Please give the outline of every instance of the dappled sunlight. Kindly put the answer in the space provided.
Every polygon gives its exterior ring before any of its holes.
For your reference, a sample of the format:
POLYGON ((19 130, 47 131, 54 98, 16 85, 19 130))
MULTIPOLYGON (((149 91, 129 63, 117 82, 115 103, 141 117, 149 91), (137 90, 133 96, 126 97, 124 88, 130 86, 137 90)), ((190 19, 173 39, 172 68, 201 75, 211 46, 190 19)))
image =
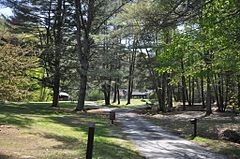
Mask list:
POLYGON ((52 110, 48 108, 48 103, 41 103, 39 105, 35 104, 17 104, 3 105, 0 111, 0 144, 4 145, 0 150, 0 156, 7 157, 20 158, 26 156, 33 158, 50 158, 54 159, 65 158, 85 158, 87 138, 88 126, 89 123, 95 123, 96 126, 95 133, 94 156, 101 158, 130 158, 134 159, 137 158, 141 158, 136 152, 131 143, 122 138, 118 124, 111 125, 107 117, 98 114, 80 113, 71 112, 71 113, 52 110))

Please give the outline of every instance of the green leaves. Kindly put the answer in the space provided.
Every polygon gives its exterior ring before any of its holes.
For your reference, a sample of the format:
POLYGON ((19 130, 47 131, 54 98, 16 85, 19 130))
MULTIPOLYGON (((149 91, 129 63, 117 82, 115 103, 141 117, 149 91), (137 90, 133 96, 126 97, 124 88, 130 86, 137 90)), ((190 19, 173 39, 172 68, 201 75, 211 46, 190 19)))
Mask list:
POLYGON ((0 84, 1 82, 0 89, 0 99, 2 99, 14 101, 23 99, 24 97, 28 95, 29 91, 29 87, 31 83, 30 77, 28 77, 28 75, 27 71, 37 66, 36 64, 37 62, 37 58, 28 53, 30 53, 35 52, 30 48, 23 48, 19 46, 14 46, 10 44, 7 44, 3 46, 0 46, 0 84))

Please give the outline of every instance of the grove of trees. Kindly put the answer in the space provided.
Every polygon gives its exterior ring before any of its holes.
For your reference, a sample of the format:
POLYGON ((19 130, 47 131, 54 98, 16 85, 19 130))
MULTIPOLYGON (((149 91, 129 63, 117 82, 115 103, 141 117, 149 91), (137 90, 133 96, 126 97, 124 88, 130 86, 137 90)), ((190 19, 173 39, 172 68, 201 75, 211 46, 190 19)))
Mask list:
POLYGON ((77 100, 76 111, 84 110, 84 102, 88 94, 97 90, 101 91, 104 97, 106 106, 110 104, 111 94, 114 102, 120 103, 118 91, 122 88, 128 88, 127 104, 131 103, 133 89, 144 90, 155 90, 153 97, 158 105, 158 110, 165 112, 173 110, 173 102, 182 102, 182 109, 200 102, 208 115, 212 113, 212 104, 216 103, 218 111, 224 112, 229 107, 236 109, 240 107, 240 23, 240 2, 236 0, 73 0, 2 0, 0 4, 12 8, 14 14, 10 17, 3 17, 1 25, 8 28, 7 33, 1 35, 0 52, 1 61, 0 78, 1 83, 0 92, 0 99, 15 100, 22 100, 23 96, 16 95, 35 91, 33 84, 37 82, 41 91, 38 100, 45 100, 46 93, 51 89, 53 98, 52 107, 59 107, 59 91, 65 91, 71 94, 77 100), (16 35, 15 39, 10 39, 8 35, 16 35), (33 79, 35 82, 26 82, 33 79))

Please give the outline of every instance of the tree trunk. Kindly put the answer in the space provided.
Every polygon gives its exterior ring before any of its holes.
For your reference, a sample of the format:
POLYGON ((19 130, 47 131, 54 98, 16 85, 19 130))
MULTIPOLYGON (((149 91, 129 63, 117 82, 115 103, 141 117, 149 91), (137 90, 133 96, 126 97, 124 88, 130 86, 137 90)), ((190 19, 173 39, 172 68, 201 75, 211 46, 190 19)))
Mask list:
POLYGON ((114 86, 114 90, 113 94, 114 92, 113 99, 112 103, 115 103, 117 99, 117 81, 115 81, 114 86))
POLYGON ((107 82, 109 83, 105 82, 102 86, 102 89, 104 93, 105 105, 110 105, 110 99, 111 85, 111 79, 107 82))
POLYGON ((53 88, 53 98, 52 107, 59 107, 58 103, 59 105, 59 94, 60 90, 59 92, 60 82, 60 76, 58 72, 58 75, 56 71, 55 73, 54 77, 54 81, 53 85, 54 83, 53 88))
POLYGON ((223 91, 223 80, 221 75, 219 75, 217 87, 218 91, 218 101, 219 99, 218 104, 218 108, 220 112, 223 112, 224 110, 224 106, 223 91))
POLYGON ((213 81, 214 90, 215 94, 216 101, 217 103, 218 111, 221 111, 220 103, 219 96, 220 96, 218 91, 219 89, 219 81, 216 75, 215 74, 215 79, 213 81))
POLYGON ((206 108, 205 101, 204 88, 204 80, 202 76, 201 78, 201 99, 203 108, 206 108))
POLYGON ((167 85, 167 96, 168 110, 171 111, 172 111, 173 104, 172 97, 172 87, 170 83, 170 80, 171 76, 172 75, 168 74, 167 85))
POLYGON ((237 97, 238 98, 237 101, 238 107, 240 110, 240 77, 238 75, 237 77, 237 88, 238 92, 237 97))
POLYGON ((195 97, 194 99, 195 95, 195 80, 193 76, 192 81, 192 88, 191 86, 192 90, 192 95, 191 99, 192 107, 194 105, 195 99, 194 101, 195 97))
POLYGON ((75 0, 75 12, 76 30, 77 48, 77 52, 79 64, 78 72, 80 76, 80 84, 78 102, 76 109, 77 111, 81 111, 84 109, 84 105, 86 93, 87 82, 88 78, 87 78, 89 66, 90 54, 91 45, 92 41, 90 37, 90 33, 92 28, 92 24, 94 17, 95 10, 94 9, 95 5, 95 1, 89 1, 88 6, 87 17, 84 17, 86 13, 82 13, 83 6, 82 5, 79 0, 75 0))
POLYGON ((80 71, 80 84, 79 91, 78 102, 75 110, 78 111, 82 111, 84 110, 85 98, 86 94, 87 78, 87 74, 82 73, 84 72, 81 73, 80 71))
POLYGON ((117 92, 118 106, 120 103, 120 98, 119 87, 118 85, 117 92))
POLYGON ((61 16, 63 13, 62 6, 63 8, 63 2, 62 0, 58 0, 57 2, 56 15, 55 23, 53 27, 54 27, 55 46, 54 61, 54 69, 55 67, 54 73, 53 94, 53 98, 52 107, 58 107, 59 99, 59 92, 61 75, 60 74, 60 58, 62 55, 62 35, 63 17, 61 16))
MULTIPOLYGON (((134 49, 131 56, 129 60, 130 62, 129 70, 128 85, 128 90, 127 101, 126 105, 131 104, 132 93, 133 89, 133 85, 134 73, 135 67, 136 55, 136 51, 138 50, 134 49)), ((133 45, 134 45, 135 48, 136 42, 135 40, 133 45)))
POLYGON ((166 82, 167 84, 166 79, 166 73, 163 73, 162 78, 162 82, 161 86, 162 84, 161 98, 161 110, 159 111, 166 112, 166 103, 165 105, 166 101, 165 103, 166 97, 166 82))
POLYGON ((225 101, 223 111, 225 111, 226 110, 229 99, 229 78, 230 78, 227 74, 226 76, 226 81, 225 79, 226 84, 226 88, 225 97, 225 101))
POLYGON ((191 100, 192 102, 191 96, 192 98, 191 94, 192 95, 191 80, 191 78, 189 75, 188 80, 188 91, 187 96, 188 106, 191 106, 192 105, 191 100))
MULTIPOLYGON (((182 97, 183 107, 183 111, 187 110, 186 109, 186 102, 185 104, 186 100, 186 82, 185 77, 186 76, 182 75, 182 97)), ((182 60, 181 63, 182 73, 184 73, 184 65, 182 60)))
POLYGON ((212 114, 211 101, 211 91, 210 82, 210 78, 208 75, 207 80, 207 93, 206 102, 206 106, 207 110, 206 108, 206 114, 207 116, 211 114, 212 114))
POLYGON ((131 104, 132 93, 133 87, 133 81, 132 77, 129 76, 132 76, 132 71, 130 71, 129 74, 128 87, 127 97, 127 101, 126 105, 131 104))

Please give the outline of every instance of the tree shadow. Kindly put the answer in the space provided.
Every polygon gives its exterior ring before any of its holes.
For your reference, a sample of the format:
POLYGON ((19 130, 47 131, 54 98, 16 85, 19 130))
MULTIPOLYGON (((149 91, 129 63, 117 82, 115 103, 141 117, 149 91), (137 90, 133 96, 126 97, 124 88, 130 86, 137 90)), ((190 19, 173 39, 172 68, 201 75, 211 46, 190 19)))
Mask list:
POLYGON ((14 157, 12 156, 7 155, 2 153, 0 153, 0 159, 14 159, 14 157))
POLYGON ((93 121, 96 125, 94 138, 95 136, 94 147, 94 156, 98 158, 110 159, 114 158, 118 159, 125 159, 123 158, 130 159, 141 158, 136 152, 132 150, 127 147, 122 147, 118 144, 115 144, 107 140, 106 138, 111 138, 111 140, 118 139, 116 136, 118 135, 112 135, 112 130, 116 130, 117 126, 116 125, 112 125, 103 117, 90 114, 92 115, 90 115, 86 117, 72 116, 54 117, 50 117, 48 118, 58 123, 61 123, 67 126, 69 126, 82 133, 84 137, 84 140, 80 142, 78 139, 74 138, 68 138, 63 136, 61 137, 54 135, 47 135, 44 137, 48 137, 53 138, 64 143, 63 145, 60 145, 54 148, 72 148, 78 145, 81 145, 83 149, 84 148, 86 149, 87 136, 88 130, 88 123, 93 121))
POLYGON ((68 114, 68 113, 56 111, 57 110, 52 110, 52 109, 48 107, 48 105, 40 103, 35 103, 37 104, 8 104, 0 105, 0 124, 10 124, 22 127, 27 127, 34 123, 34 120, 30 118, 29 118, 25 115, 47 115, 68 114))
MULTIPOLYGON (((137 152, 132 150, 127 147, 120 146, 119 144, 116 144, 109 142, 105 139, 101 138, 100 134, 98 133, 99 134, 95 134, 94 144, 93 153, 93 158, 116 159, 143 159, 143 157, 140 157, 138 153, 137 152)), ((58 135, 50 133, 42 133, 36 134, 35 132, 35 135, 39 135, 43 138, 50 139, 57 141, 62 144, 59 144, 51 147, 50 149, 53 149, 58 151, 71 150, 83 151, 83 153, 79 153, 79 155, 84 155, 82 156, 74 156, 76 157, 85 158, 86 151, 87 147, 87 139, 82 140, 81 138, 80 140, 80 135, 79 133, 79 138, 75 137, 60 135, 58 135)))
POLYGON ((26 127, 30 126, 33 122, 33 120, 29 118, 23 117, 21 117, 13 115, 8 114, 8 115, 5 116, 7 117, 0 117, 0 125, 3 124, 3 125, 7 124, 16 125, 22 127, 26 127))
POLYGON ((46 117, 49 119, 53 122, 61 124, 74 128, 76 131, 83 132, 86 134, 87 134, 89 124, 91 123, 95 123, 95 136, 100 136, 109 137, 111 132, 110 128, 111 129, 117 128, 116 127, 116 126, 108 124, 105 117, 104 117, 100 115, 87 114, 79 116, 71 115, 70 115, 58 117, 54 116, 50 117, 46 117))

